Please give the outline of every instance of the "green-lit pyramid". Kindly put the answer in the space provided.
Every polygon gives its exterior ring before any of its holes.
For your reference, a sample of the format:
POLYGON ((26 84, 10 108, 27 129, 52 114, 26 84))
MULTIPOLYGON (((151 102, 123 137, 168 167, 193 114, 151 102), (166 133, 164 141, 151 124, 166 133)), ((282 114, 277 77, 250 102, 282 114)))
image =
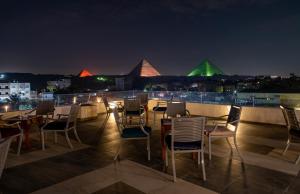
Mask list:
POLYGON ((224 74, 218 67, 214 65, 210 62, 208 60, 204 60, 204 61, 194 68, 188 75, 189 76, 209 76, 218 75, 222 75, 224 74))

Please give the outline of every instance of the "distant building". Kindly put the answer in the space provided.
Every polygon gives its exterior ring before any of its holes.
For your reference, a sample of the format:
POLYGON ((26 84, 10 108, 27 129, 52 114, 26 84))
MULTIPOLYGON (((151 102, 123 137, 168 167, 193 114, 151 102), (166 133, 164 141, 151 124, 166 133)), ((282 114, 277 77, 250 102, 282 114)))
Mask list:
POLYGON ((71 79, 59 79, 61 80, 53 81, 48 81, 47 84, 47 89, 50 91, 54 91, 58 89, 63 89, 67 88, 71 86, 71 79))
POLYGON ((125 88, 125 78, 123 77, 117 77, 119 78, 115 78, 115 84, 116 90, 124 90, 125 88))
POLYGON ((206 60, 204 60, 204 61, 194 68, 188 75, 189 76, 205 76, 205 77, 209 76, 220 75, 224 75, 223 71, 218 68, 217 66, 213 65, 210 61, 206 60))
POLYGON ((30 97, 30 91, 31 91, 30 87, 30 83, 23 83, 14 82, 10 83, 0 83, 0 98, 1 100, 8 99, 10 95, 17 95, 24 99, 27 98, 29 99, 30 97))
POLYGON ((39 98, 41 98, 43 100, 53 100, 54 99, 54 95, 53 92, 43 92, 39 94, 39 98))

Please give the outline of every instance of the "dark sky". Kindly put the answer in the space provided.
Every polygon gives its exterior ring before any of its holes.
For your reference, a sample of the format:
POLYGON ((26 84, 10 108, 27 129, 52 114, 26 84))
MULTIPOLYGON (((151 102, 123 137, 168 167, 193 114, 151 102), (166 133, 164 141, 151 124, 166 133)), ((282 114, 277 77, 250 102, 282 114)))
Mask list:
POLYGON ((75 1, 53 0, 49 1, 43 0, 32 1, 28 0, 1 0, 0 5, 0 72, 24 72, 43 73, 76 74, 83 68, 89 69, 92 73, 107 74, 126 74, 143 58, 148 59, 162 74, 177 75, 182 75, 187 73, 204 59, 208 58, 228 74, 260 75, 265 74, 272 75, 277 74, 286 75, 292 72, 300 75, 300 1, 296 0, 166 0, 159 1, 152 0, 89 0, 75 1))

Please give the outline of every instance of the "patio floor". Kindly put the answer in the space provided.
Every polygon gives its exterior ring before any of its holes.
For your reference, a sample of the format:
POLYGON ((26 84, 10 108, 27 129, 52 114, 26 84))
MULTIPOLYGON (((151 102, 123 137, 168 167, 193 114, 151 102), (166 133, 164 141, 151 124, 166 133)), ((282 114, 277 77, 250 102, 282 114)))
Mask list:
MULTIPOLYGON (((144 141, 131 141, 126 143, 122 149, 120 164, 115 165, 113 160, 119 141, 119 136, 112 115, 105 123, 105 115, 99 115, 98 120, 79 122, 78 133, 84 143, 80 145, 73 141, 75 149, 71 150, 67 148, 63 137, 59 137, 59 144, 53 144, 52 135, 48 137, 46 151, 41 151, 38 135, 33 129, 32 138, 33 148, 22 153, 18 158, 12 150, 8 157, 7 166, 0 181, 0 193, 6 194, 21 193, 54 193, 58 192, 69 193, 164 193, 180 193, 180 188, 186 188, 184 193, 228 193, 232 194, 239 193, 300 193, 300 166, 292 164, 300 151, 300 147, 293 146, 284 158, 280 153, 284 147, 287 136, 287 131, 283 126, 248 123, 241 123, 238 132, 238 144, 246 163, 242 163, 234 151, 232 156, 227 142, 221 139, 213 142, 213 156, 210 162, 205 154, 205 162, 207 177, 207 181, 203 182, 201 168, 196 165, 190 154, 183 154, 176 156, 177 177, 181 179, 175 184, 171 182, 172 168, 165 168, 161 156, 160 134, 158 122, 153 131, 151 138, 151 161, 147 160, 146 146, 144 141), (141 184, 130 181, 135 175, 125 178, 132 172, 141 168, 147 169, 143 177, 149 176, 145 183, 142 179, 134 179, 141 184), (110 175, 104 173, 106 169, 115 166, 123 167, 128 172, 116 170, 115 172, 122 172, 124 175, 110 175), (165 177, 162 186, 158 188, 156 183, 161 177, 165 177), (124 164, 133 164, 137 167, 125 168, 124 164), (103 184, 110 179, 114 181, 103 184)), ((151 113, 149 123, 152 123, 151 113)))

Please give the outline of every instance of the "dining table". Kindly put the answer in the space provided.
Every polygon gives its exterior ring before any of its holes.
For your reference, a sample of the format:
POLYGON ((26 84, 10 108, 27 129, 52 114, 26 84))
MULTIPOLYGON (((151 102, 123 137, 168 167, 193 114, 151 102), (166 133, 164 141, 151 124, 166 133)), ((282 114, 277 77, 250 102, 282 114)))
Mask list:
POLYGON ((30 131, 33 125, 36 125, 40 127, 44 122, 44 120, 43 116, 27 115, 25 116, 18 116, 6 119, 7 122, 11 124, 12 123, 14 123, 19 122, 21 130, 22 129, 23 129, 24 139, 24 147, 25 149, 29 149, 31 148, 30 135, 30 131))

